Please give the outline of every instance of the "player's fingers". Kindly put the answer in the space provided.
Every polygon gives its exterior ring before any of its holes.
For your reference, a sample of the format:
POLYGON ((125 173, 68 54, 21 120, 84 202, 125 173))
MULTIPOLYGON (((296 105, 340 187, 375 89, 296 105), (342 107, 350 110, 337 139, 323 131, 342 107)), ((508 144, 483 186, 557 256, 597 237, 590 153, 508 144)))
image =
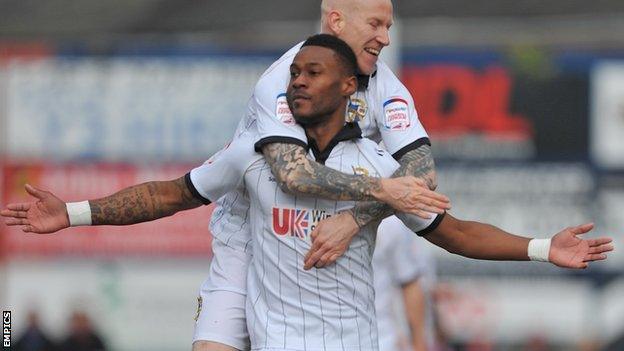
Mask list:
POLYGON ((600 237, 602 238, 591 239, 587 240, 589 246, 591 247, 598 246, 610 243, 612 242, 612 238, 606 237, 600 237))
POLYGON ((443 204, 450 204, 450 199, 446 196, 437 192, 427 189, 425 189, 421 191, 421 196, 422 196, 440 203, 443 204))
POLYGON ((318 239, 313 242, 311 247, 306 254, 305 258, 304 256, 304 261, 308 260, 311 256, 317 252, 323 245, 324 240, 320 239, 318 239))
POLYGON ((405 211, 403 211, 412 214, 424 219, 428 219, 432 218, 432 217, 431 213, 421 210, 417 208, 416 208, 405 211))
POLYGON ((440 214, 444 213, 447 210, 445 206, 438 206, 426 204, 422 204, 420 207, 421 210, 428 212, 440 214))
POLYGON ((28 211, 30 208, 31 203, 16 203, 12 204, 9 204, 7 205, 7 209, 17 211, 28 211))
POLYGON ((36 198, 41 200, 42 199, 46 197, 46 193, 43 191, 29 184, 26 184, 25 187, 26 191, 31 195, 36 198))
POLYGON ((317 268, 323 268, 331 264, 330 259, 333 254, 331 253, 327 253, 323 255, 314 266, 317 268))
POLYGON ((327 249, 321 247, 313 253, 311 255, 305 262, 304 260, 304 270, 308 270, 315 266, 323 255, 326 253, 327 249))
POLYGON ((588 253, 591 254, 599 254, 601 253, 613 251, 614 247, 613 245, 609 243, 610 244, 605 244, 597 246, 591 247, 589 249, 588 253))
POLYGON ((578 226, 569 228, 570 231, 576 235, 579 235, 584 234, 592 230, 594 226, 594 224, 592 223, 587 223, 578 226))
POLYGON ((33 227, 29 225, 27 225, 22 227, 22 231, 27 233, 34 232, 33 227))
POLYGON ((310 234, 311 239, 313 243, 314 243, 314 242, 319 234, 319 226, 317 226, 310 234))
POLYGON ((1 210, 1 215, 6 217, 21 218, 27 218, 27 212, 25 211, 19 211, 7 210, 3 210, 2 212, 1 210))
POLYGON ((10 226, 19 225, 28 225, 30 224, 28 220, 23 218, 9 218, 5 220, 5 223, 10 226))
POLYGON ((586 255, 583 261, 585 262, 598 261, 607 259, 607 255, 605 254, 588 254, 590 255, 586 255))

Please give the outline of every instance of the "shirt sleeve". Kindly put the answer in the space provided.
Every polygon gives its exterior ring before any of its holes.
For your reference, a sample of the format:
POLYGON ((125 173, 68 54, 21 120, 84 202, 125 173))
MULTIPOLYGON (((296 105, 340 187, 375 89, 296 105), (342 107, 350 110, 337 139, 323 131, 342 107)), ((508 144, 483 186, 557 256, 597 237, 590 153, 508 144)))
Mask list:
POLYGON ((436 214, 431 214, 431 219, 424 219, 415 215, 404 213, 397 213, 396 216, 398 218, 402 221, 404 225, 419 236, 423 236, 435 230, 439 225, 443 219, 446 213, 440 215, 436 214))
POLYGON ((286 91, 290 78, 290 65, 297 51, 292 48, 290 54, 286 54, 267 71, 260 79, 255 87, 251 102, 255 111, 257 123, 258 134, 258 140, 255 144, 255 150, 260 153, 263 146, 270 143, 292 143, 300 145, 307 148, 307 138, 302 127, 296 123, 288 106, 286 98, 286 91))
POLYGON ((389 236, 384 238, 387 242, 389 238, 392 246, 388 248, 388 255, 386 255, 386 259, 390 260, 390 265, 392 269, 393 278, 398 284, 403 285, 410 283, 418 279, 422 275, 423 269, 421 260, 415 255, 413 249, 414 241, 419 240, 409 228, 408 228, 397 218, 393 216, 385 219, 380 225, 378 229, 378 236, 389 236))
POLYGON ((425 144, 430 145, 430 140, 418 117, 413 99, 408 90, 385 64, 381 63, 378 67, 378 88, 377 97, 380 104, 375 114, 377 125, 384 143, 387 149, 394 158, 398 160, 408 152, 425 144))
POLYGON ((187 184, 191 192, 201 201, 206 204, 215 201, 228 192, 235 190, 238 186, 242 184, 246 170, 252 162, 256 160, 260 156, 253 152, 253 144, 254 138, 250 135, 237 138, 224 148, 214 155, 202 165, 190 171, 186 176, 187 184))

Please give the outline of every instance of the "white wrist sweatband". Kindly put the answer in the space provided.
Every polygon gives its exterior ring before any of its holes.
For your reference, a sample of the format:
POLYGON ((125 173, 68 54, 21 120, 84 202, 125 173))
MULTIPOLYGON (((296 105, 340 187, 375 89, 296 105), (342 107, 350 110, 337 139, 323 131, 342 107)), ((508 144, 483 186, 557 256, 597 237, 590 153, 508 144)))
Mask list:
POLYGON ((532 261, 549 262, 549 254, 551 243, 551 239, 533 239, 529 241, 528 248, 528 256, 532 261))
POLYGON ((88 201, 83 201, 81 202, 74 202, 66 203, 66 206, 70 224, 70 226, 87 226, 92 224, 91 213, 91 209, 88 201))

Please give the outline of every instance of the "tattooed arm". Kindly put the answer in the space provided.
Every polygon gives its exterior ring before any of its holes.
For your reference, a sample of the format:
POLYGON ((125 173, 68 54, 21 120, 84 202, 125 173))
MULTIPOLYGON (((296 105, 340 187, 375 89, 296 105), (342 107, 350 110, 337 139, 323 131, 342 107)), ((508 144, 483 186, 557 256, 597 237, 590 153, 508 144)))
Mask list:
MULTIPOLYGON (((427 181, 411 176, 409 172, 416 172, 418 167, 411 162, 403 167, 408 169, 398 173, 396 178, 379 178, 356 175, 350 175, 324 166, 307 158, 305 149, 299 145, 286 143, 272 143, 263 146, 263 154, 268 163, 282 190, 292 194, 310 196, 336 200, 352 200, 356 201, 375 200, 380 201, 400 211, 412 213, 419 216, 428 217, 427 212, 442 213, 448 206, 448 199, 444 196, 427 189, 426 185, 428 181, 433 182, 433 178, 427 181)), ((362 221, 366 220, 370 214, 380 210, 375 206, 361 215, 362 221)), ((412 154, 408 152, 403 158, 415 158, 412 154)))
MULTIPOLYGON (((185 177, 174 180, 150 182, 129 187, 107 197, 90 201, 92 225, 125 225, 149 221, 172 215, 177 212, 201 206, 202 202, 195 198, 185 182, 185 177)), ((6 224, 20 226, 24 232, 45 233, 52 233, 70 226, 65 202, 49 192, 26 185, 27 192, 35 198, 36 202, 13 204, 9 204, 6 209, 0 211, 0 215, 7 217, 6 224)))
MULTIPOLYGON (((347 249, 353 237, 359 232, 359 228, 373 222, 378 221, 393 214, 395 210, 391 207, 381 202, 367 201, 357 203, 353 210, 344 212, 321 221, 311 233, 312 241, 312 246, 304 258, 304 269, 310 269, 314 267, 321 268, 336 261, 347 249)), ((431 153, 430 146, 424 145, 405 154, 399 161, 400 167, 392 176, 403 176, 407 174, 420 178, 432 188, 436 188, 436 179, 433 160, 431 153)))
POLYGON ((126 225, 150 221, 164 217, 170 216, 180 211, 191 209, 201 206, 202 202, 195 198, 186 184, 185 177, 170 181, 153 181, 129 187, 107 197, 89 201, 91 208, 93 225, 126 225))
MULTIPOLYGON (((398 161, 400 166, 391 177, 398 177, 410 175, 415 177, 424 181, 431 190, 437 189, 437 180, 435 170, 435 166, 432 155, 430 145, 423 145, 415 149, 408 152, 398 161)), ((391 207, 384 203, 370 201, 358 203, 350 212, 354 218, 359 227, 363 226, 374 221, 380 220, 394 214, 395 210, 391 207)))

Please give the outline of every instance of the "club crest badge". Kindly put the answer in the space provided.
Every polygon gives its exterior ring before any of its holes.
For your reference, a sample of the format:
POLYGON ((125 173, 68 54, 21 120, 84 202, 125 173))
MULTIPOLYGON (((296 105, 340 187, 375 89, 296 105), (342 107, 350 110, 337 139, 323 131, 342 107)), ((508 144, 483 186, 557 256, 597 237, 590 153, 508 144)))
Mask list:
POLYGON ((352 166, 353 171, 355 175, 365 176, 369 176, 369 172, 366 168, 359 166, 352 166))
POLYGON ((358 122, 364 119, 366 115, 367 111, 367 104, 365 100, 357 98, 351 98, 348 104, 346 122, 358 122))

